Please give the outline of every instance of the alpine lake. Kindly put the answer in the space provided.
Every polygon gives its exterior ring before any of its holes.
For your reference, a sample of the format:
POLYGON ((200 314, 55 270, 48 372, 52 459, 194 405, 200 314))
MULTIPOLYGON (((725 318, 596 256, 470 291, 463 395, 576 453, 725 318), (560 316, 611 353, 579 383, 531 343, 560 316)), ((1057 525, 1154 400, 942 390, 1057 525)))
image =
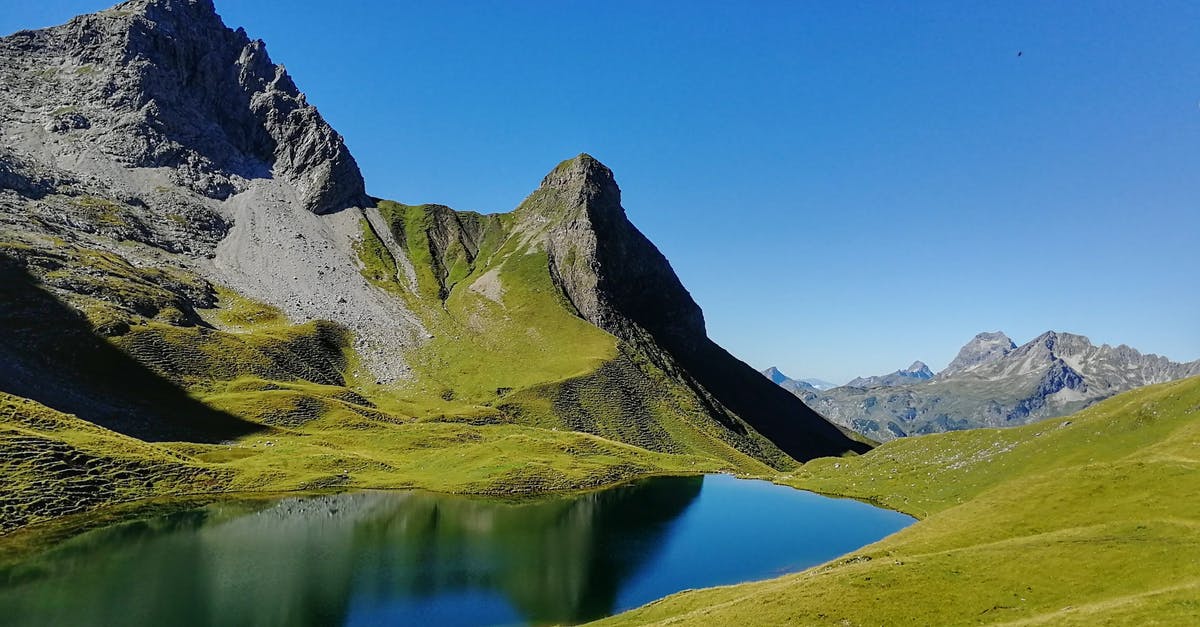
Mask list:
POLYGON ((852 500, 831 498, 761 481, 710 475, 651 478, 594 492, 513 500, 408 491, 365 491, 265 499, 212 500, 146 512, 89 529, 0 567, 0 625, 249 626, 278 625, 472 625, 577 624, 627 610, 682 590, 764 579, 798 571, 859 549, 914 522, 909 516, 852 500))

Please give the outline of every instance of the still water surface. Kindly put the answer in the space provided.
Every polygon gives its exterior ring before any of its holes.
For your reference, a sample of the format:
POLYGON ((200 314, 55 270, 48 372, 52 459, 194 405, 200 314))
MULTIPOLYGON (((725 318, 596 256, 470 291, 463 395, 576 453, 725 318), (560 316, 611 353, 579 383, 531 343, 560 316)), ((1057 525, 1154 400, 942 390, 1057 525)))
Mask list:
POLYGON ((125 522, 83 533, 15 566, 0 569, 0 625, 254 625, 470 625, 576 623, 615 613, 682 590, 766 578, 810 567, 869 544, 913 522, 908 516, 850 500, 834 499, 758 481, 710 476, 656 478, 588 494, 508 501, 415 492, 370 491, 288 499, 224 502, 125 522))

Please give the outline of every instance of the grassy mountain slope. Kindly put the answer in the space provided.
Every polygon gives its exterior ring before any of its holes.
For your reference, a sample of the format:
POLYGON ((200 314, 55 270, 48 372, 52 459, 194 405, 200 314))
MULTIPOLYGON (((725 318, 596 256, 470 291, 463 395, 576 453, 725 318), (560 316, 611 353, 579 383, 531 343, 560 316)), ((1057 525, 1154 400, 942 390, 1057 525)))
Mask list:
POLYGON ((736 418, 739 429, 733 430, 715 421, 693 392, 654 364, 639 347, 621 340, 577 316, 552 278, 547 254, 537 236, 521 226, 525 204, 511 214, 482 216, 435 205, 407 206, 384 201, 378 204, 392 237, 378 234, 366 223, 361 251, 368 276, 403 299, 434 337, 408 357, 417 377, 389 395, 403 406, 405 399, 424 399, 421 412, 476 422, 510 422, 548 429, 582 431, 656 451, 672 453, 697 452, 748 467, 760 467, 762 460, 786 465, 791 461, 767 440, 736 418), (411 281, 400 268, 404 257, 410 260, 414 277, 411 281), (403 250, 389 251, 385 240, 392 239, 403 250))
POLYGON ((405 488, 419 487, 448 492, 511 494, 596 487, 647 474, 685 474, 730 468, 708 457, 660 454, 581 433, 557 432, 514 425, 475 426, 437 422, 409 422, 363 417, 349 405, 312 391, 275 390, 300 399, 326 398, 330 406, 305 424, 271 427, 228 444, 146 443, 28 400, 0 392, 0 531, 136 499, 227 492, 268 492, 363 487, 405 488))
MULTIPOLYGON (((695 391, 653 363, 643 351, 580 318, 552 279, 545 251, 536 238, 516 228, 517 214, 482 216, 435 206, 407 206, 381 200, 377 209, 387 231, 380 234, 365 216, 357 250, 363 276, 417 313, 430 335, 423 344, 402 354, 413 375, 399 384, 379 385, 358 358, 359 337, 327 321, 292 322, 279 311, 198 275, 187 256, 86 225, 87 214, 75 217, 86 228, 49 228, 35 217, 59 201, 26 200, 24 217, 14 210, 0 240, 0 317, 7 332, 0 335, 0 388, 8 405, 1 456, 9 484, 0 507, 0 531, 132 499, 210 492, 416 486, 453 491, 516 492, 575 489, 607 484, 644 474, 729 470, 760 474, 792 461, 767 440, 734 416, 735 431, 716 419, 695 391)), ((112 201, 106 221, 128 221, 139 209, 112 201)))
MULTIPOLYGON (((678 406, 657 406, 663 389, 644 383, 642 393, 587 395, 622 356, 613 337, 562 310, 536 303, 540 310, 485 318, 494 345, 477 346, 483 334, 456 329, 449 304, 434 329, 439 335, 414 363, 424 370, 408 387, 391 390, 365 383, 347 332, 325 322, 289 323, 279 312, 176 268, 141 269, 113 252, 25 237, 3 242, 0 316, 7 331, 0 339, 6 359, 0 375, 3 398, 0 460, 6 482, 0 502, 0 530, 132 499, 210 492, 417 486, 449 491, 520 492, 575 489, 607 484, 645 474, 733 470, 764 472, 767 467, 669 413, 678 406), (571 407, 563 408, 561 388, 587 380, 580 403, 596 412, 613 439, 571 432, 590 425, 570 425, 571 407), (620 403, 636 402, 641 420, 662 433, 631 434, 618 431, 620 403), (613 440, 646 438, 641 448, 613 440), (471 335, 454 343, 454 333, 471 335)), ((502 274, 510 293, 556 298, 543 269, 543 284, 523 284, 519 274, 502 274)), ((446 302, 480 303, 454 292, 446 302)))
POLYGON ((873 500, 924 518, 919 523, 847 557, 801 573, 763 582, 682 593, 605 621, 600 624, 954 624, 997 623, 1063 625, 1128 624, 1193 624, 1200 615, 1200 487, 1200 377, 1127 392, 1069 417, 1013 429, 967 431, 892 441, 858 458, 815 460, 782 480, 797 487, 873 500))

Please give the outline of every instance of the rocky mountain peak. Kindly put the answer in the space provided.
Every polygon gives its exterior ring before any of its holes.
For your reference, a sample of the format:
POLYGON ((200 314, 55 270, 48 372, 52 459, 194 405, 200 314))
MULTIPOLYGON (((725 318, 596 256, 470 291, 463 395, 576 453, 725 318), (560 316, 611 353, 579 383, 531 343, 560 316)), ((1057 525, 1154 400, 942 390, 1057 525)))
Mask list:
POLYGON ((774 366, 772 366, 760 372, 773 382, 777 384, 781 384, 791 379, 785 375, 774 366))
POLYGON ((624 218, 624 211, 621 205, 621 192, 610 169, 587 153, 582 153, 577 156, 559 163, 552 171, 545 176, 538 191, 543 193, 556 195, 560 202, 560 206, 586 210, 590 217, 603 217, 610 214, 624 218))
MULTIPOLYGON (((172 182, 211 198, 224 199, 245 190, 252 179, 275 178, 290 184, 301 207, 317 214, 368 203, 362 176, 342 139, 306 100, 284 68, 272 62, 263 43, 225 26, 210 0, 131 0, 106 11, 78 17, 63 25, 38 31, 23 31, 0 40, 0 77, 16 99, 0 94, 0 107, 16 113, 4 121, 19 127, 35 123, 48 133, 72 135, 74 141, 63 143, 35 137, 36 128, 20 129, 32 150, 54 153, 37 155, 50 161, 72 160, 81 151, 96 149, 115 165, 127 168, 167 168, 172 182)), ((101 174, 112 168, 96 167, 101 174)))
POLYGON ((629 221, 620 203, 620 190, 610 169, 590 155, 584 153, 560 163, 544 178, 542 184, 516 211, 531 227, 542 230, 554 279, 583 318, 623 339, 630 340, 643 330, 687 344, 691 338, 706 336, 702 313, 659 250, 629 221))
POLYGON ((1018 347, 1004 332, 981 332, 962 347, 955 358, 938 376, 943 377, 967 371, 1002 358, 1018 347))
POLYGON ((223 24, 211 0, 128 0, 115 6, 107 12, 119 17, 127 17, 132 14, 143 17, 155 24, 166 27, 185 24, 210 25, 223 24))
POLYGON ((516 213, 522 232, 545 247, 552 280, 579 316, 639 350, 666 373, 686 372, 689 382, 715 415, 736 414, 796 459, 810 459, 815 451, 831 447, 864 450, 788 393, 708 339, 703 314, 662 253, 628 219, 620 203, 620 191, 610 169, 586 153, 560 163, 543 180, 542 185, 521 204, 516 213))
POLYGON ((929 367, 923 362, 918 360, 913 362, 911 365, 902 372, 909 374, 916 375, 921 378, 929 378, 933 376, 933 374, 929 367))
POLYGON ((584 185, 601 186, 616 186, 612 170, 588 153, 580 153, 579 155, 561 162, 543 178, 541 186, 560 187, 568 187, 584 185))
POLYGON ((912 363, 908 368, 883 375, 864 377, 858 377, 850 381, 846 385, 852 387, 869 388, 873 387, 909 385, 926 381, 933 378, 934 374, 924 362, 918 360, 912 363))

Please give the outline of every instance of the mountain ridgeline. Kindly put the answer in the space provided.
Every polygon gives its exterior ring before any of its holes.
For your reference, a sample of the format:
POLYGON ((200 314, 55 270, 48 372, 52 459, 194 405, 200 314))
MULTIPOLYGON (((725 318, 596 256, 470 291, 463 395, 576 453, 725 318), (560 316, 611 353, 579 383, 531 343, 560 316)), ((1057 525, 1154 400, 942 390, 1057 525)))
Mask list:
POLYGON ((809 459, 846 445, 843 433, 813 414, 798 412, 789 398, 772 385, 765 385, 758 373, 707 338, 702 311, 687 292, 660 251, 629 222, 620 204, 620 191, 610 170, 589 156, 583 154, 553 171, 526 206, 566 208, 547 238, 550 273, 580 316, 644 352, 656 367, 673 374, 697 395, 706 410, 727 428, 740 432, 739 417, 796 459, 809 459))
POLYGON ((133 0, 64 25, 0 38, 0 132, 0 256, 5 298, 0 305, 0 400, 9 408, 0 437, 0 461, 6 468, 3 528, 108 502, 160 494, 153 479, 169 467, 175 491, 425 485, 467 491, 529 491, 594 485, 667 469, 717 470, 787 468, 801 460, 868 449, 706 338, 703 315, 660 252, 628 221, 612 171, 586 154, 561 162, 513 212, 489 215, 371 198, 347 146, 259 42, 223 24, 210 0, 133 0), (508 457, 468 459, 432 479, 402 470, 415 451, 456 459, 493 442, 508 457), (71 481, 82 481, 75 500, 39 496, 71 481), (103 499, 86 496, 106 485, 103 499))
POLYGON ((1101 400, 1138 387, 1180 379, 1200 374, 1200 361, 1179 364, 1157 355, 1145 355, 1127 346, 1093 345, 1085 336, 1049 331, 1020 346, 1001 332, 980 333, 960 349, 948 367, 935 375, 920 361, 909 368, 888 375, 859 378, 831 390, 800 389, 793 392, 828 419, 879 441, 905 436, 982 427, 1014 426, 1070 414, 1101 400))

